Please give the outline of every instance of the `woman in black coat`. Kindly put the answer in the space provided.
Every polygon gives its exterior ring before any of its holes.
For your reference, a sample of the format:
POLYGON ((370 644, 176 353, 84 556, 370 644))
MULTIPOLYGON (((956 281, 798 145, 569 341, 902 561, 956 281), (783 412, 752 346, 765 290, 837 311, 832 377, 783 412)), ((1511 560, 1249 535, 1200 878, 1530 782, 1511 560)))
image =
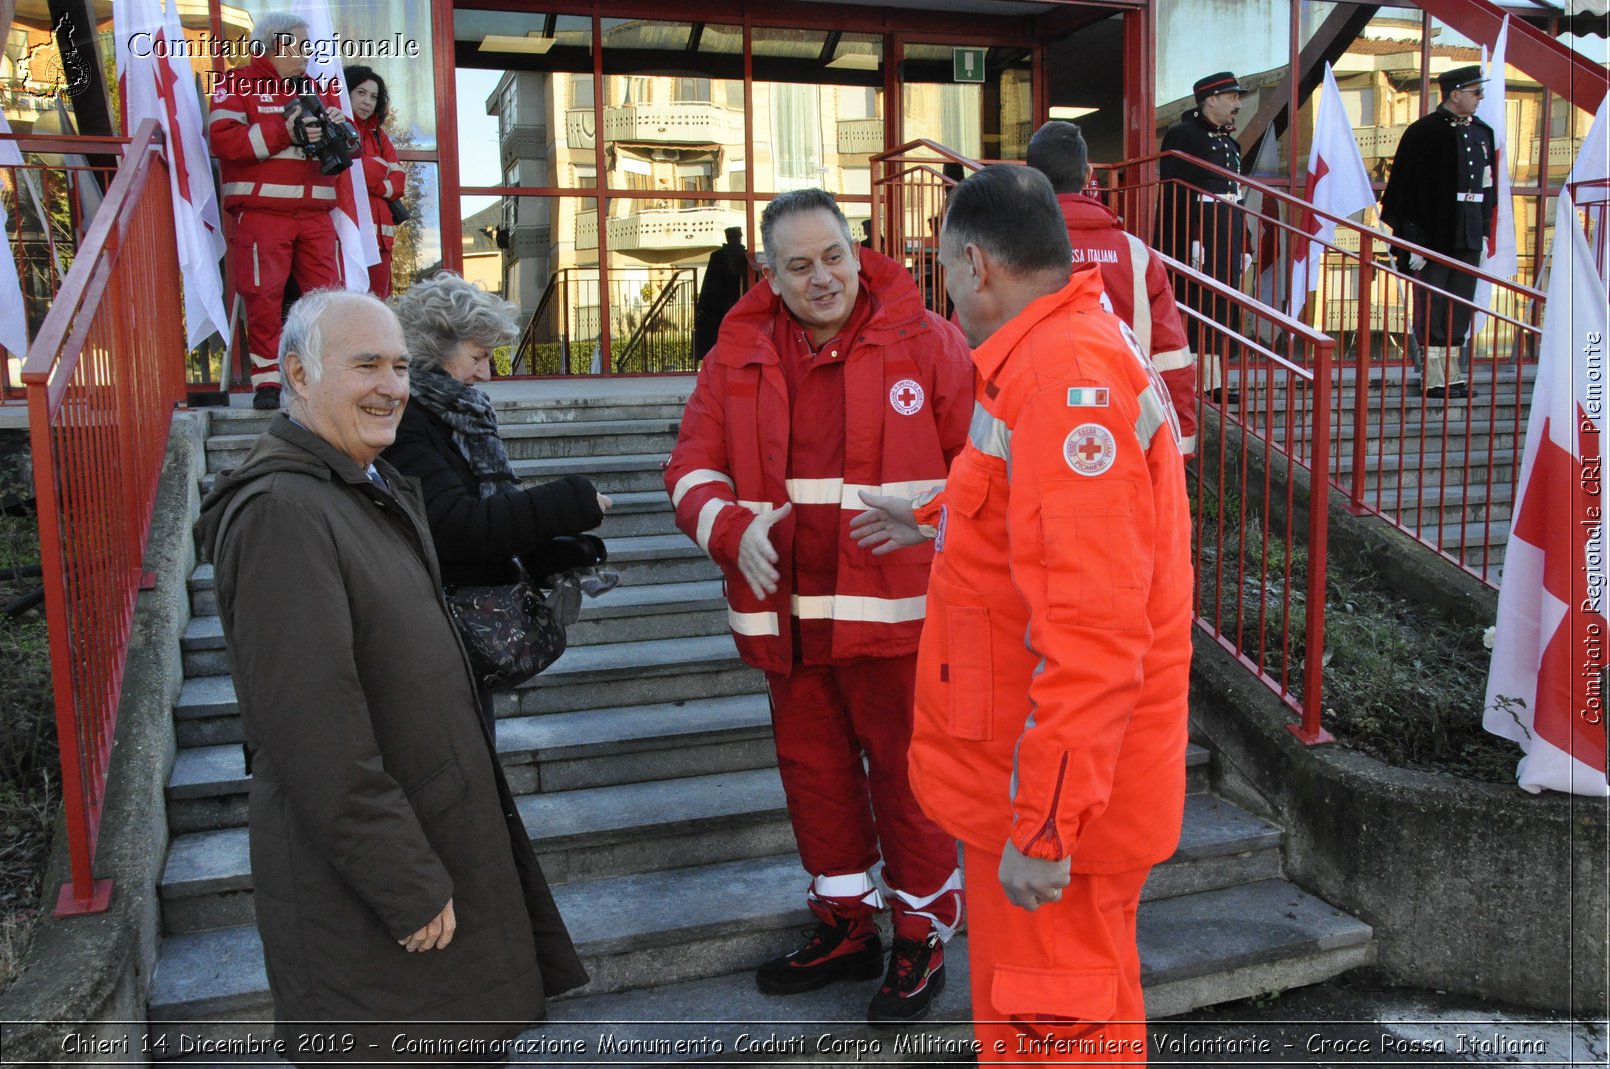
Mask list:
MULTIPOLYGON (((401 323, 412 360, 410 396, 393 444, 383 454, 400 472, 419 479, 444 586, 505 584, 518 579, 513 559, 518 556, 533 579, 599 563, 586 540, 565 538, 598 527, 611 502, 587 478, 571 475, 531 488, 521 488, 511 469, 490 399, 474 385, 490 378, 492 351, 516 336, 515 306, 456 275, 446 271, 414 286, 391 302, 401 323)), ((490 695, 483 694, 483 708, 490 718, 490 695)))

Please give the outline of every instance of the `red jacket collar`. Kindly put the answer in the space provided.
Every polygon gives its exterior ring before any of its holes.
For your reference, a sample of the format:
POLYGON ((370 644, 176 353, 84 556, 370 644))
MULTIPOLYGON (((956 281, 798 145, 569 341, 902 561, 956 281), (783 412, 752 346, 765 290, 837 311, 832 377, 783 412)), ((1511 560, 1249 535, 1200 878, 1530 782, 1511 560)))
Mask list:
POLYGON ((1115 213, 1098 201, 1081 193, 1065 193, 1056 195, 1067 226, 1070 230, 1121 229, 1121 225, 1115 213))
MULTIPOLYGON (((772 335, 783 302, 769 283, 763 280, 750 288, 731 309, 722 323, 716 346, 707 357, 729 367, 740 367, 755 363, 777 363, 779 358, 772 335)), ((925 309, 910 272, 891 259, 864 246, 860 251, 859 285, 871 296, 873 308, 861 335, 882 341, 884 335, 921 318, 925 309)))
POLYGON ((1065 308, 1076 311, 1099 308, 1104 290, 1099 270, 1095 265, 1087 265, 1074 270, 1068 283, 1059 290, 1037 298, 975 349, 972 354, 975 365, 984 380, 992 380, 1022 339, 1043 321, 1065 308))

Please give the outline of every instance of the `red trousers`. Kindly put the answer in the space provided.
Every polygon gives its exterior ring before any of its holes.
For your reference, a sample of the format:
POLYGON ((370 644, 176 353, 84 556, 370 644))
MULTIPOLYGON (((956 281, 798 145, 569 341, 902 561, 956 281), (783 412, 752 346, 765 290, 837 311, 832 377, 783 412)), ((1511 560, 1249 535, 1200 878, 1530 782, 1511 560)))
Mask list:
POLYGON ((245 301, 251 364, 251 383, 254 388, 280 385, 278 350, 283 324, 283 305, 287 280, 293 275, 302 294, 342 284, 336 233, 327 209, 287 214, 246 208, 237 215, 230 249, 236 288, 245 301))
POLYGON ((884 883, 897 893, 890 905, 897 916, 919 912, 932 918, 945 936, 961 922, 961 895, 955 883, 956 842, 922 813, 909 788, 907 760, 913 717, 915 654, 890 658, 870 658, 832 666, 795 665, 790 676, 767 673, 778 761, 790 816, 804 867, 813 876, 812 898, 831 902, 839 912, 870 912, 881 900, 867 880, 855 889, 853 877, 871 872, 882 854, 884 883))
POLYGON ((368 269, 370 292, 384 301, 391 296, 392 286, 392 255, 390 250, 381 249, 379 262, 368 269))
POLYGON ((1149 868, 1111 875, 1074 875, 1059 900, 1029 912, 1009 903, 999 882, 1000 855, 967 845, 964 850, 965 882, 969 908, 968 943, 975 1036, 980 1045, 979 1064, 1146 1063, 1145 1013, 1136 940, 1136 911, 1149 868))

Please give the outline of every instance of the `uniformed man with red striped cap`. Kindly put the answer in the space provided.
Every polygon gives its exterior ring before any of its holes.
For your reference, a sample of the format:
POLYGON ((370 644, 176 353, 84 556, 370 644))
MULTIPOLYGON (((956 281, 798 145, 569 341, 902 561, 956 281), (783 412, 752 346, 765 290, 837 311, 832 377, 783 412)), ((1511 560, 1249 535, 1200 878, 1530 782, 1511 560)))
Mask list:
POLYGON ((792 995, 838 980, 886 978, 867 1009, 874 1023, 922 1018, 944 985, 944 943, 961 923, 962 907, 955 841, 923 814, 912 796, 907 773, 915 668, 932 548, 920 545, 883 557, 857 545, 848 529, 865 493, 910 495, 942 485, 951 460, 964 446, 972 407, 972 367, 961 331, 926 308, 907 268, 856 243, 833 197, 819 188, 783 193, 771 201, 761 220, 766 284, 752 287, 726 315, 688 404, 665 477, 680 527, 723 568, 732 631, 743 660, 766 671, 780 772, 801 860, 810 877, 807 902, 818 921, 799 949, 762 964, 755 977, 762 992, 792 995), (893 944, 886 972, 874 913, 886 903, 893 913, 893 944))
MULTIPOLYGON (((1159 233, 1153 238, 1159 249, 1236 290, 1249 263, 1241 187, 1237 180, 1175 156, 1165 156, 1160 163, 1159 233)), ((1239 175, 1242 169, 1241 151, 1233 133, 1245 91, 1233 73, 1225 70, 1198 80, 1193 88, 1196 105, 1166 132, 1160 147, 1163 152, 1179 152, 1239 175)), ((1230 345, 1194 318, 1186 319, 1187 338, 1200 361, 1201 386, 1213 400, 1231 404, 1239 398, 1223 381, 1223 358, 1230 345)), ((1178 300, 1232 331, 1238 331, 1231 302, 1181 278, 1175 281, 1178 300)))

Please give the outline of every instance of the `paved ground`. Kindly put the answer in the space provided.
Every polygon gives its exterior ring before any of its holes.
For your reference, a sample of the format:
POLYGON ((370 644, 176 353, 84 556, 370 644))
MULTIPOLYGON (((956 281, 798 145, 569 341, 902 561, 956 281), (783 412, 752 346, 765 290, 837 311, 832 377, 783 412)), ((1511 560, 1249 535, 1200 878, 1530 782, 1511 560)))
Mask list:
POLYGON ((1424 991, 1386 988, 1346 978, 1268 998, 1232 1003, 1152 1024, 1151 1065, 1213 1065, 1231 1069, 1276 1065, 1330 1069, 1337 1066, 1483 1064, 1549 1067, 1604 1066, 1608 1063, 1606 1021, 1573 1023, 1562 1017, 1424 991))

